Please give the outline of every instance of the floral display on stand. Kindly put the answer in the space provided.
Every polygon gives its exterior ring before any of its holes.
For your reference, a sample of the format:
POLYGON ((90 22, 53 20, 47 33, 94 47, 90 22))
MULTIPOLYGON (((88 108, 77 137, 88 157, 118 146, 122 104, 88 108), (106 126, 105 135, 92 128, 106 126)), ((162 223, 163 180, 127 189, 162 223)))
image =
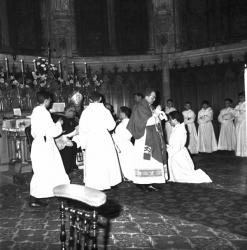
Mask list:
MULTIPOLYGON (((35 97, 37 92, 40 88, 45 88, 54 94, 54 100, 57 102, 64 102, 68 103, 73 93, 77 92, 82 95, 83 105, 88 105, 88 98, 90 91, 99 89, 102 85, 103 81, 99 79, 97 75, 93 74, 87 74, 86 63, 83 73, 75 68, 75 65, 72 61, 72 72, 68 73, 64 79, 60 61, 58 67, 54 64, 49 63, 46 58, 39 57, 33 60, 33 70, 31 71, 28 67, 24 71, 24 63, 21 59, 21 72, 10 73, 9 65, 6 63, 5 68, 0 68, 0 112, 4 113, 10 111, 14 108, 19 107, 23 110, 30 111, 36 105, 36 101, 35 97)), ((7 62, 7 59, 4 60, 7 62)))

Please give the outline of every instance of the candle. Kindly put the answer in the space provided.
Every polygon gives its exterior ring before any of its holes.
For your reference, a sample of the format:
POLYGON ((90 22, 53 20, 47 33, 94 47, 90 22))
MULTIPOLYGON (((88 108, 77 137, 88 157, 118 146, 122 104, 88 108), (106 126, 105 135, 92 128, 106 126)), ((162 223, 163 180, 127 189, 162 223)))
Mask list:
POLYGON ((75 64, 72 60, 72 72, 74 76, 75 73, 75 64))
POLYGON ((8 58, 5 58, 5 64, 6 72, 9 73, 9 65, 8 58))
POLYGON ((34 58, 33 62, 34 72, 38 71, 37 70, 36 65, 36 60, 34 58))
POLYGON ((85 65, 84 71, 86 75, 87 73, 87 64, 88 63, 84 62, 84 67, 85 65))
POLYGON ((24 62, 21 58, 20 62, 21 64, 21 72, 24 73, 24 62))
POLYGON ((61 77, 62 74, 61 61, 58 61, 58 70, 61 77))

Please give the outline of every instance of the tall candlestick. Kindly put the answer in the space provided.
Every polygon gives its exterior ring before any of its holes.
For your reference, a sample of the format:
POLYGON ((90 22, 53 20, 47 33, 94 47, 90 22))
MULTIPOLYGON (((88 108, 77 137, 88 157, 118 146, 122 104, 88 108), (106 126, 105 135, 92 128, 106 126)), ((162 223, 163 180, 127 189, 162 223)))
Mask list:
POLYGON ((85 61, 84 63, 85 69, 84 67, 85 76, 87 73, 87 63, 85 61))
POLYGON ((7 74, 9 73, 9 63, 8 58, 5 58, 5 66, 7 74))
POLYGON ((72 60, 72 72, 74 76, 75 73, 75 64, 72 60))
POLYGON ((62 72, 61 61, 58 61, 58 69, 60 76, 62 76, 62 72))
POLYGON ((24 73, 24 62, 21 58, 20 62, 21 64, 21 72, 24 73))
POLYGON ((37 70, 36 65, 36 60, 34 58, 33 62, 34 72, 38 71, 37 70))

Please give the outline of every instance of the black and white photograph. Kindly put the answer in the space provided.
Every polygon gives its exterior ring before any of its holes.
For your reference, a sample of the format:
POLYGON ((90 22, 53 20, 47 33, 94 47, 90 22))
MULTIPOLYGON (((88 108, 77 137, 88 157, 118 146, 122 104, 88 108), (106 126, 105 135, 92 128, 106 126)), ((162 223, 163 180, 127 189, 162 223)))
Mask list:
POLYGON ((0 0, 0 250, 181 250, 247 250, 247 118, 245 95, 247 88, 247 0, 0 0))

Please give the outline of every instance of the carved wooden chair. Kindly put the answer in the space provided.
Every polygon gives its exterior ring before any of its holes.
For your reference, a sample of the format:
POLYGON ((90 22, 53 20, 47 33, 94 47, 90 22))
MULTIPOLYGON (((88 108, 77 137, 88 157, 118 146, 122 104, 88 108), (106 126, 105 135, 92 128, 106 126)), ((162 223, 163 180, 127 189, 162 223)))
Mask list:
POLYGON ((67 184, 63 185, 59 185, 53 189, 54 195, 61 200, 60 207, 61 230, 60 232, 61 250, 70 249, 82 249, 86 250, 91 249, 97 250, 97 238, 98 216, 97 208, 105 204, 106 200, 106 196, 103 192, 90 188, 81 185, 73 184, 67 184), (66 241, 67 237, 66 228, 66 214, 70 215, 69 216, 69 221, 68 244, 66 241))

